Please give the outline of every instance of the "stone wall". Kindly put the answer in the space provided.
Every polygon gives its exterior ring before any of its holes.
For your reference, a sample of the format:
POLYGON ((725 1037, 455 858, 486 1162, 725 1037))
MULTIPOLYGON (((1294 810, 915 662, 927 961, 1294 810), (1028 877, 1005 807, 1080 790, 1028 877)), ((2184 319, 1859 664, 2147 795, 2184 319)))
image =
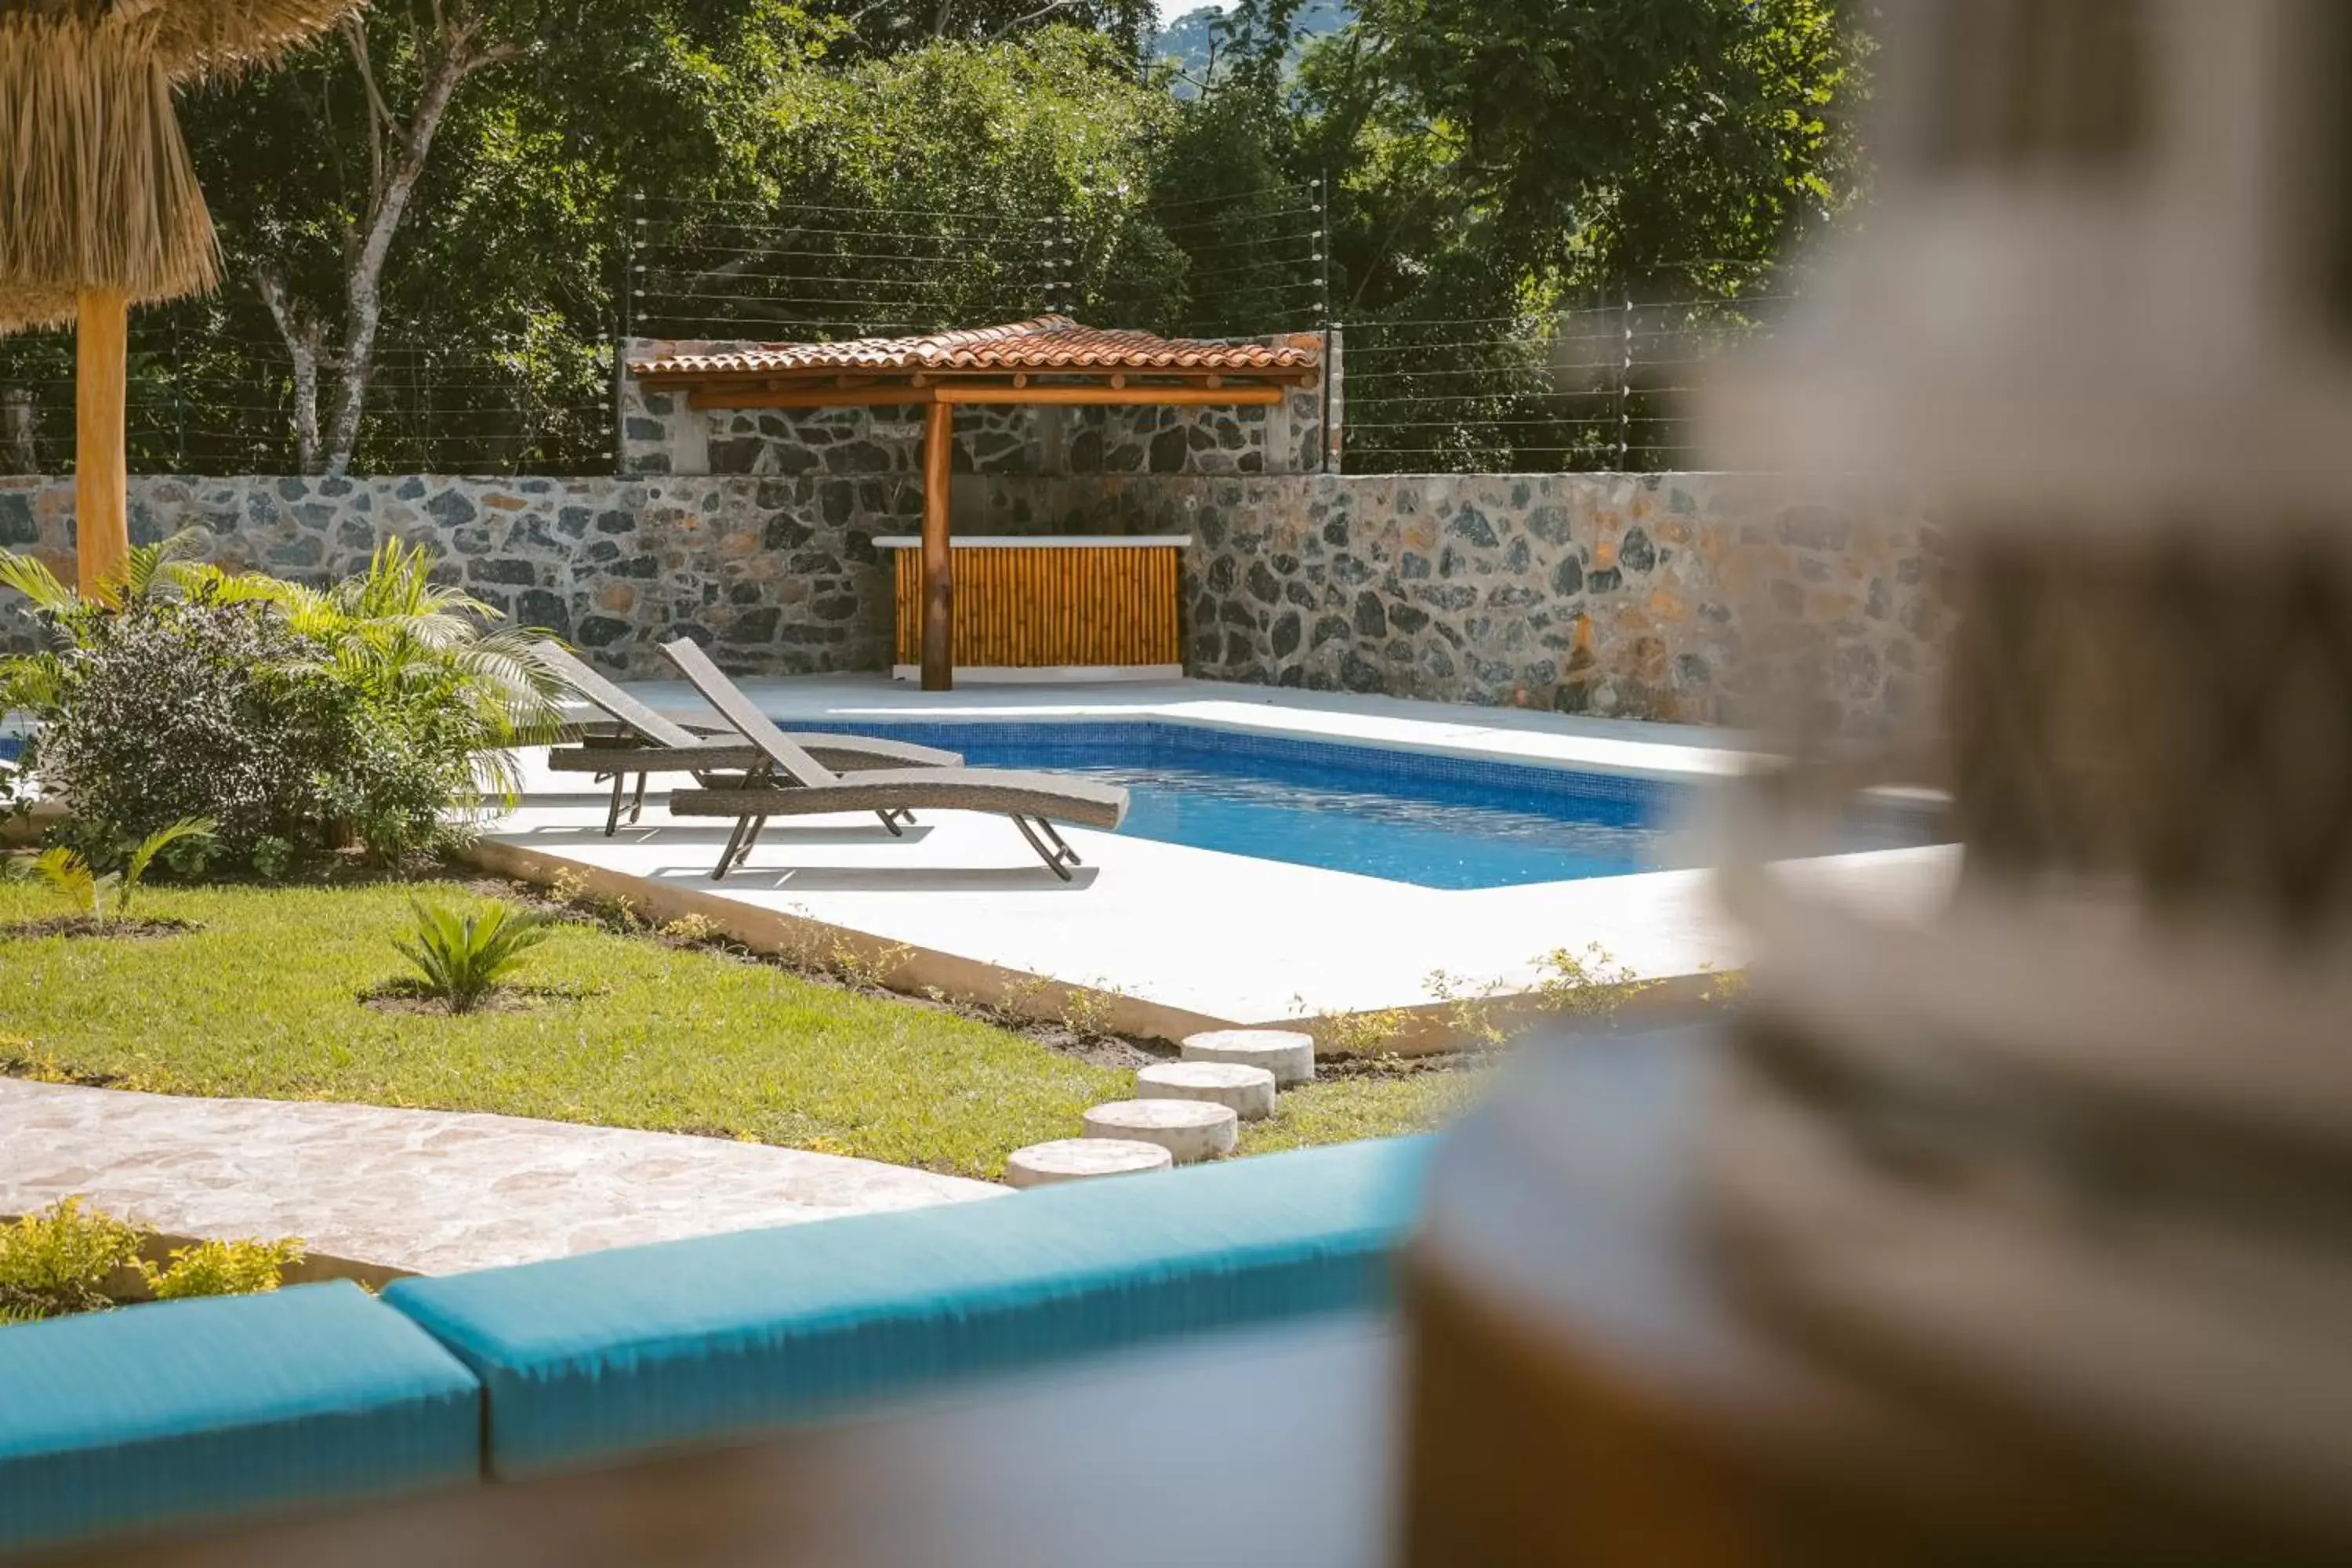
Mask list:
MULTIPOLYGON (((961 534, 1188 533, 1184 615, 1191 672, 1215 679, 1696 721, 1752 722, 1789 690, 1827 694, 1823 719, 1855 732, 1922 719, 1944 633, 1934 525, 1904 497, 1865 488, 1825 498, 1769 477, 1732 475, 1032 475, 982 472, 956 477, 953 523, 961 534)), ((919 479, 897 466, 787 475, 558 479, 133 479, 133 534, 148 541, 193 523, 209 532, 215 559, 318 582, 359 569, 382 538, 424 539, 448 553, 446 574, 504 612, 572 637, 604 668, 631 676, 665 673, 654 645, 681 633, 709 643, 730 668, 764 675, 884 668, 892 605, 877 533, 914 531, 919 479)), ((32 549, 70 573, 71 480, 0 479, 0 546, 32 549)), ((30 623, 16 602, 0 603, 0 648, 30 647, 30 623)))
MULTIPOLYGON (((1280 405, 1254 406, 959 407, 953 467, 959 475, 1228 474, 1306 473, 1324 468, 1324 393, 1314 386, 1292 389, 1280 405)), ((922 410, 919 406, 818 409, 693 409, 682 392, 648 390, 625 376, 621 391, 621 466, 629 475, 919 475, 924 435, 922 410)), ((666 340, 630 340, 626 353, 633 357, 674 353, 722 353, 746 344, 666 340)), ((1270 340, 1324 349, 1321 333, 1270 340)))
POLYGON ((1937 531, 1914 500, 1879 486, 1823 497, 1769 476, 1554 474, 1018 479, 994 480, 958 528, 985 533, 1188 533, 1185 620, 1190 673, 1214 679, 1664 720, 1742 723, 1780 716, 1790 693, 1810 694, 1822 720, 1851 733, 1927 723, 1945 629, 1937 531))
MULTIPOLYGON (((133 541, 147 543, 194 524, 209 534, 207 556, 223 563, 320 584, 362 569, 379 542, 392 537, 430 543, 447 556, 440 574, 522 623, 554 628, 610 671, 645 677, 667 673, 656 645, 681 634, 711 645, 732 667, 772 675, 881 668, 887 655, 891 610, 885 569, 862 518, 903 510, 905 478, 861 477, 481 479, 420 476, 205 479, 140 475, 130 481, 133 541)), ((70 479, 0 479, 0 546, 30 550, 71 581, 73 489, 70 479)), ((0 594, 0 652, 34 647, 34 628, 16 595, 0 594)))

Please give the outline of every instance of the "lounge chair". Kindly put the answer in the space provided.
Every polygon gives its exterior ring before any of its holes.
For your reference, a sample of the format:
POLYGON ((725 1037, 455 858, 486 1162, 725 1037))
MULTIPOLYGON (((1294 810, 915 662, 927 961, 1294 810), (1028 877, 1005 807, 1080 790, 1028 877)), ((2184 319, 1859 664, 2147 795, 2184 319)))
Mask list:
MULTIPOLYGON (((576 695, 614 720, 615 733, 583 735, 581 745, 551 749, 547 764, 555 773, 592 773, 599 781, 611 776, 614 787, 604 833, 611 837, 619 826, 630 773, 637 776, 626 819, 634 826, 640 816, 649 773, 685 772, 705 785, 772 780, 774 767, 764 752, 731 731, 682 725, 661 715, 551 639, 534 644, 534 652, 576 695)), ((963 760, 954 752, 883 739, 804 732, 792 737, 795 743, 830 767, 845 772, 956 766, 963 760)), ((895 837, 914 821, 911 812, 877 813, 895 837)))
POLYGON ((796 740, 779 730, 692 642, 678 638, 660 649, 714 709, 762 753, 782 779, 673 791, 668 805, 674 816, 734 816, 737 826, 710 876, 716 880, 747 858, 766 822, 774 816, 866 810, 961 809, 1004 815, 1013 822, 1033 849, 1057 877, 1067 882, 1081 859, 1055 829, 1055 821, 1112 830, 1124 819, 1129 796, 1121 786, 1052 773, 961 767, 866 771, 845 778, 832 772, 796 740))

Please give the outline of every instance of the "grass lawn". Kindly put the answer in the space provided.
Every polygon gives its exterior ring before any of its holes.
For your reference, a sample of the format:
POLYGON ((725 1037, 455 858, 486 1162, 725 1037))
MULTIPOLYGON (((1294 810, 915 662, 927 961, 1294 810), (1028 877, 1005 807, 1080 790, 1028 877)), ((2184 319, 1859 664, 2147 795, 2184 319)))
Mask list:
MULTIPOLYGON (((983 1177, 998 1175, 1006 1153, 1027 1143, 1077 1134, 1084 1108, 1128 1094, 1131 1074, 1066 1055, 1035 1039, 935 1007, 858 994, 725 954, 570 924, 523 961, 521 984, 560 991, 526 1009, 459 1016, 379 1011, 362 994, 405 970, 389 940, 408 926, 410 897, 470 902, 478 896, 455 883, 142 890, 136 913, 199 921, 202 929, 157 938, 0 937, 0 1069, 168 1093, 334 1100, 467 1110, 740 1138, 983 1177)), ((1430 1126, 1463 1097, 1475 1075, 1437 1071, 1331 1079, 1284 1094, 1276 1118, 1244 1128, 1244 1153, 1388 1134, 1430 1126)), ((0 924, 66 912, 53 893, 0 884, 0 924)))

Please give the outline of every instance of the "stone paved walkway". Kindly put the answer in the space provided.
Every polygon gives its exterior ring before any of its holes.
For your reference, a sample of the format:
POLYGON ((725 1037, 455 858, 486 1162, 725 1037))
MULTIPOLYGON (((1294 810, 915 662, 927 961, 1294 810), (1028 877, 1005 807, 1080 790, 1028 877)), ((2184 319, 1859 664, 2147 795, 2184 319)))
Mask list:
POLYGON ((359 1273, 444 1273, 561 1257, 604 1247, 1001 1195, 1004 1187, 868 1161, 713 1139, 471 1114, 306 1102, 183 1098, 0 1079, 0 1217, 36 1210, 70 1194, 173 1237, 303 1236, 315 1255, 362 1266, 359 1273))

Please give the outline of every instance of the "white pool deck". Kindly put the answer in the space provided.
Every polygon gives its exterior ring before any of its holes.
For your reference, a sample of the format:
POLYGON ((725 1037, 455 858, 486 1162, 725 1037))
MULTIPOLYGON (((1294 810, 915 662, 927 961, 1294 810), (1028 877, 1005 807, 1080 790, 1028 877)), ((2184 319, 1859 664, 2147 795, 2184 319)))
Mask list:
MULTIPOLYGON (((950 812, 922 812, 920 826, 894 841, 869 815, 773 821, 746 867, 714 884, 707 875, 728 832, 723 821, 672 822, 656 775, 640 825, 602 837, 605 794, 584 776, 549 774, 532 756, 521 806, 492 829, 488 842, 525 853, 541 872, 556 860, 639 879, 639 886, 804 919, 907 948, 952 991, 982 970, 1107 992, 1133 1005, 1125 1026, 1160 1033, 1432 1005, 1432 972, 1444 971, 1463 988, 1521 992, 1537 983, 1541 953, 1593 945, 1644 978, 1689 977, 1739 968, 1747 949, 1713 899, 1709 872, 1676 871, 1472 890, 1444 890, 1097 832, 1065 830, 1087 864, 1071 884, 1055 880, 1003 818, 950 812)), ((876 676, 746 680, 744 689, 778 721, 1147 721, 1668 780, 1725 779, 1747 767, 1751 753, 1725 731, 1187 680, 1071 687, 986 686, 933 694, 876 676)), ((1949 851, 1902 850, 1838 858, 1840 876, 1897 901, 1934 899, 1951 876, 1949 851)), ((689 687, 671 682, 633 684, 635 695, 682 721, 715 721, 689 687)))

